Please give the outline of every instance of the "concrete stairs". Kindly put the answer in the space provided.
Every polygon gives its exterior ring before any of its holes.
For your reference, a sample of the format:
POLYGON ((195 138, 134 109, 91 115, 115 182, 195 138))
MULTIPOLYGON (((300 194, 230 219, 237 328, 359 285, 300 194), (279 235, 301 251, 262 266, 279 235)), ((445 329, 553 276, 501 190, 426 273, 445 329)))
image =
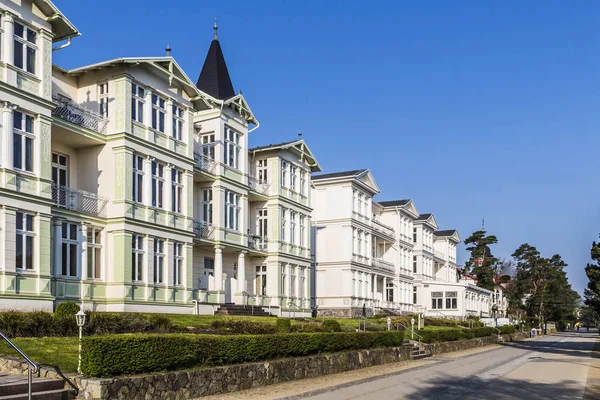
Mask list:
POLYGON ((431 357, 430 353, 426 351, 424 347, 417 345, 419 344, 414 344, 412 349, 411 358, 414 360, 422 359, 424 358, 431 357))
POLYGON ((216 315, 223 315, 246 316, 273 316, 267 312, 260 306, 254 306, 254 308, 250 305, 245 306, 243 305, 230 304, 221 305, 214 313, 216 315))
MULTIPOLYGON (((76 398, 70 390, 64 388, 64 381, 59 379, 34 378, 32 382, 32 398, 40 400, 68 400, 76 398)), ((27 376, 7 375, 0 375, 0 400, 28 400, 28 385, 27 376)))

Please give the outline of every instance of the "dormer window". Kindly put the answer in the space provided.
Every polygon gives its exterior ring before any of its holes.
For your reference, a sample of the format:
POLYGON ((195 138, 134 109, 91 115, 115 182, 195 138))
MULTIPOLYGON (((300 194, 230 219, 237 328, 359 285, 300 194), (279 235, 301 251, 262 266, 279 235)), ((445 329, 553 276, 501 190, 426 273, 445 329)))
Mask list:
POLYGON ((165 117, 166 113, 165 104, 166 100, 160 97, 153 93, 151 97, 152 101, 152 128, 159 131, 163 133, 165 132, 165 117))
POLYGON ((30 73, 35 74, 36 55, 37 49, 36 43, 37 33, 21 24, 22 23, 14 22, 14 66, 21 69, 25 70, 30 73))

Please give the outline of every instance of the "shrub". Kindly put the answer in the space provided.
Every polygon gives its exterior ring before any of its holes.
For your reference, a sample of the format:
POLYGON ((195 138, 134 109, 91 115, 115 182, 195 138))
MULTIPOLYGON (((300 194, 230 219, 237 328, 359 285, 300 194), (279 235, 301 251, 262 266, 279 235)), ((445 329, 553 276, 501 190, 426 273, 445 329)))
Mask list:
POLYGON ((291 320, 288 318, 277 318, 276 323, 276 329, 278 333, 289 333, 291 330, 291 320))
POLYGON ((251 321, 240 319, 236 319, 232 320, 216 320, 211 324, 212 328, 227 332, 238 334, 273 334, 277 332, 276 326, 272 324, 251 321))
POLYGON ((80 306, 72 302, 65 302, 58 305, 54 313, 54 316, 60 318, 69 318, 75 320, 75 316, 80 310, 80 306))
POLYGON ((331 332, 341 332, 341 327, 340 323, 336 320, 332 319, 328 319, 326 320, 321 324, 331 332))
POLYGON ((403 333, 393 332, 379 332, 375 333, 296 333, 269 335, 232 335, 222 336, 214 335, 166 334, 152 335, 143 334, 131 335, 90 336, 83 338, 82 369, 84 374, 89 376, 106 377, 118 375, 181 369, 192 367, 226 365, 290 357, 298 357, 327 352, 400 346, 403 342, 403 333))
POLYGON ((305 322, 297 324, 291 326, 291 332, 299 333, 301 332, 306 333, 313 332, 330 332, 330 330, 320 322, 312 322, 308 321, 310 322, 305 322))
POLYGON ((502 334, 512 334, 516 332, 517 327, 513 325, 508 325, 504 326, 498 327, 502 334))

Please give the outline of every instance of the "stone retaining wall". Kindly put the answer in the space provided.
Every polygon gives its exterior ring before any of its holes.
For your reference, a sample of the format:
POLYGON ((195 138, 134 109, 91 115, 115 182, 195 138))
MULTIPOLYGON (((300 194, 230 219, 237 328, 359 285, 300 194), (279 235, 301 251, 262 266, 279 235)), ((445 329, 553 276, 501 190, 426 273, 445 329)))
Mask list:
MULTIPOLYGON (((75 383, 79 389, 79 398, 89 400, 122 399, 133 400, 145 400, 171 398, 184 399, 236 391, 288 381, 303 379, 407 360, 411 359, 412 345, 403 347, 352 351, 262 362, 220 367, 121 377, 106 379, 73 377, 71 381, 75 383)), ((497 336, 468 340, 424 345, 432 355, 490 345, 498 342, 497 336)), ((22 362, 0 358, 0 373, 27 375, 27 366, 22 362)), ((52 368, 41 367, 40 372, 41 377, 60 378, 60 374, 52 368)), ((528 337, 528 333, 503 336, 504 341, 513 341, 528 337)))

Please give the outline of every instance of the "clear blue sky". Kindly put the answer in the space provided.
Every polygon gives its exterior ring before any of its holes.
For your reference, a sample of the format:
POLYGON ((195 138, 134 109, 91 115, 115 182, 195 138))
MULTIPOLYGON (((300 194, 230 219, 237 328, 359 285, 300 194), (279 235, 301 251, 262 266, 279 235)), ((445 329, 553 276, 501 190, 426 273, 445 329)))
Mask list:
MULTIPOLYGON (((300 130, 326 173, 368 167, 382 190, 379 200, 413 198, 420 213, 434 212, 441 229, 457 228, 463 239, 480 227, 484 217, 487 230, 500 238, 493 251, 498 257, 508 257, 524 241, 536 246, 546 257, 559 252, 569 265, 568 274, 575 289, 582 291, 587 282, 583 269, 588 260, 591 243, 600 233, 600 184, 598 180, 600 139, 600 3, 593 1, 562 2, 558 1, 457 2, 357 1, 199 1, 113 0, 93 1, 58 0, 54 1, 83 34, 68 48, 55 53, 55 63, 68 68, 119 57, 164 55, 165 44, 171 44, 172 54, 195 82, 212 38, 212 16, 218 16, 220 39, 236 91, 241 89, 262 126, 249 137, 251 146, 294 139, 300 130)), ((466 253, 461 245, 458 262, 464 262, 466 253)))

